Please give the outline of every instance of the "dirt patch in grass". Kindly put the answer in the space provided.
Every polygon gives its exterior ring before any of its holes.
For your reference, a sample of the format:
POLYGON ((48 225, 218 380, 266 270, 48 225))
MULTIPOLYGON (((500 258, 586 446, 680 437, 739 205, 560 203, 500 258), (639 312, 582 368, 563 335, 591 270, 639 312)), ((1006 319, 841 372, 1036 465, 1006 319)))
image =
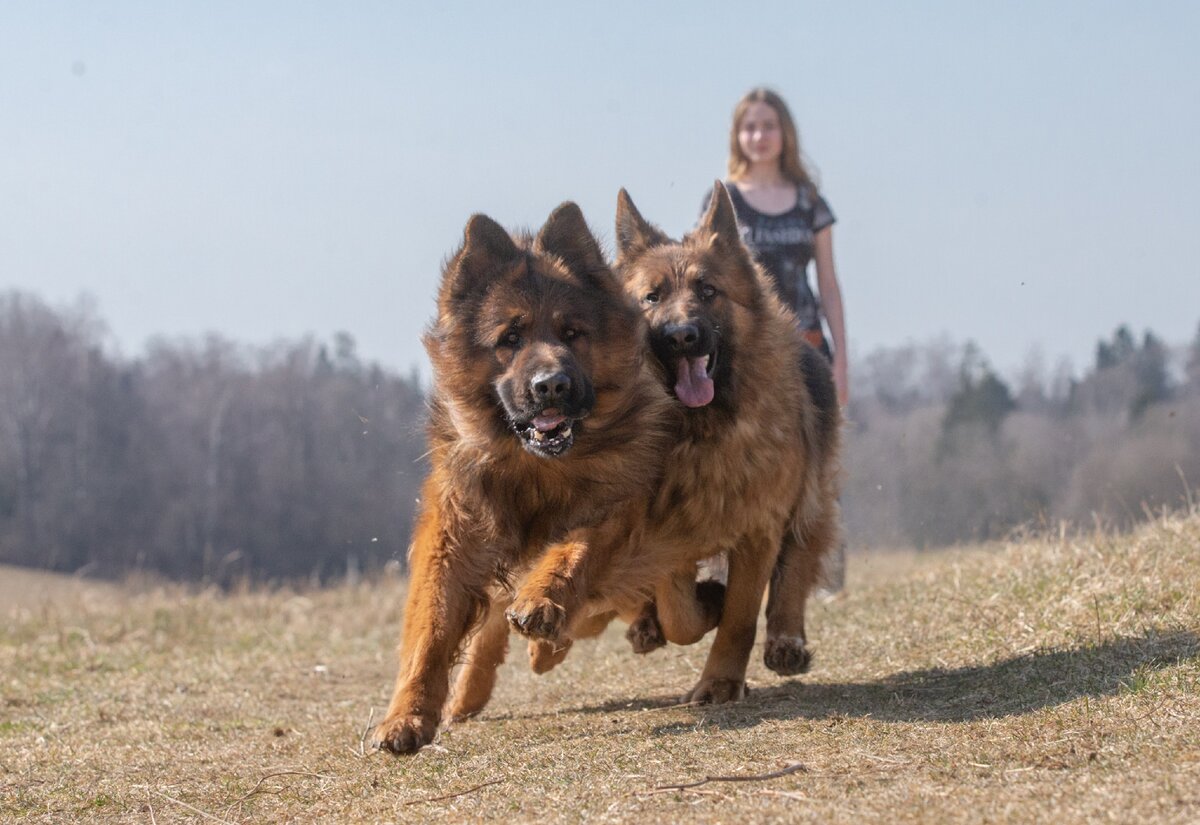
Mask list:
POLYGON ((1200 517, 1166 519, 1133 535, 1047 539, 947 553, 856 558, 847 595, 812 609, 813 671, 802 679, 780 680, 753 660, 750 697, 739 705, 677 708, 677 699, 698 675, 709 642, 635 658, 616 628, 594 643, 580 643, 561 668, 542 678, 531 674, 516 638, 493 702, 479 719, 443 731, 435 745, 410 758, 364 750, 364 731, 384 710, 392 680, 403 585, 398 580, 310 593, 283 591, 224 594, 175 588, 71 597, 0 611, 0 819, 24 821, 553 821, 1090 822, 1107 819, 1184 823, 1200 820, 1200 517))

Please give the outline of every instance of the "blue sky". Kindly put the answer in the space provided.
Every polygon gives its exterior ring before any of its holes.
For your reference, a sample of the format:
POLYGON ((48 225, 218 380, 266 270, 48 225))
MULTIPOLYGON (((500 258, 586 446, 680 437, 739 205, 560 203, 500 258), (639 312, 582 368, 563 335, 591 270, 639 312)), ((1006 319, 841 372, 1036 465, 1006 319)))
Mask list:
POLYGON ((1123 321, 1177 343, 1192 340, 1200 318, 1200 3, 702 3, 510 4, 122 3, 0 3, 0 288, 29 289, 57 303, 93 295, 120 351, 135 356, 150 336, 217 332, 250 343, 348 330, 364 355, 402 369, 426 366, 418 335, 431 315, 440 261, 458 243, 467 216, 481 210, 509 226, 537 226, 560 200, 574 199, 610 247, 616 191, 625 185, 645 215, 676 235, 691 226, 704 192, 724 170, 729 113, 747 87, 768 83, 788 98, 836 215, 835 246, 855 352, 939 336, 975 340, 1002 370, 1015 370, 1033 347, 1084 366, 1097 340, 1123 321))

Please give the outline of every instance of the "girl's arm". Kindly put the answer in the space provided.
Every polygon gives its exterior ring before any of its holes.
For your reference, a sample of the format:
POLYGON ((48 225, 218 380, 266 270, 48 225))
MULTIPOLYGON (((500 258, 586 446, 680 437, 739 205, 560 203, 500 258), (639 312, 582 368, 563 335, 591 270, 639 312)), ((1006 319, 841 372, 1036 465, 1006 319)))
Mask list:
POLYGON ((840 287, 837 278, 833 254, 832 227, 826 227, 815 234, 814 241, 814 257, 816 266, 817 284, 822 308, 832 338, 833 354, 833 374, 839 402, 843 406, 847 404, 849 399, 848 366, 848 346, 844 313, 840 287))

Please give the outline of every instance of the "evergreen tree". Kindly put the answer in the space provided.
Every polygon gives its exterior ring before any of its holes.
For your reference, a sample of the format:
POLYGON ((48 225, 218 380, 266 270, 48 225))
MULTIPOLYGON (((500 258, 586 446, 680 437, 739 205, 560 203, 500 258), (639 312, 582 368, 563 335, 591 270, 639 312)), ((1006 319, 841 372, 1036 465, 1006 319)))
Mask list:
POLYGON ((940 457, 952 450, 956 432, 962 430, 979 429, 994 438, 1006 416, 1017 407, 1009 387, 994 372, 973 343, 968 345, 960 372, 958 389, 949 401, 942 423, 942 430, 938 453, 940 457))
POLYGON ((1143 344, 1132 359, 1131 366, 1136 380, 1137 390, 1130 406, 1130 412, 1133 418, 1138 418, 1150 405, 1167 400, 1171 395, 1170 381, 1167 368, 1167 349, 1152 332, 1147 331, 1144 336, 1143 344))
POLYGON ((1190 389, 1193 393, 1200 393, 1200 323, 1198 323, 1196 334, 1188 350, 1188 358, 1186 364, 1186 368, 1187 382, 1190 389))
POLYGON ((1114 333, 1111 344, 1101 341, 1097 344, 1096 369, 1098 371, 1121 365, 1130 361, 1137 351, 1136 342, 1128 326, 1123 324, 1114 333))

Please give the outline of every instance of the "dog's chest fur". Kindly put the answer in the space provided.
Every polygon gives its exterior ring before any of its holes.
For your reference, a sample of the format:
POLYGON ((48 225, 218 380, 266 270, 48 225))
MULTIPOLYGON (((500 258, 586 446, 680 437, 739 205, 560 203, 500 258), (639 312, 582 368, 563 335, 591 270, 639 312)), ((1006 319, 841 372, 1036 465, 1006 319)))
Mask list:
POLYGON ((710 438, 681 440, 670 454, 666 479, 655 503, 656 535, 696 560, 717 551, 731 549, 742 536, 753 534, 778 534, 790 513, 803 472, 798 422, 779 423, 779 416, 738 416, 710 438), (760 427, 755 423, 759 421, 773 422, 760 427))

